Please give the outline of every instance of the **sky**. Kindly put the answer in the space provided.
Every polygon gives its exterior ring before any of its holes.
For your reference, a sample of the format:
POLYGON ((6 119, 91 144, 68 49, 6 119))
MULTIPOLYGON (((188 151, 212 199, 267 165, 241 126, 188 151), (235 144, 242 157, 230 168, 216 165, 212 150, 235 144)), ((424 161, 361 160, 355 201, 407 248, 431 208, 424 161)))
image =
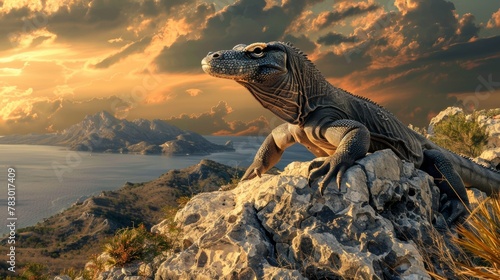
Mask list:
POLYGON ((384 106, 406 124, 425 126, 432 116, 448 106, 461 106, 467 109, 500 108, 500 0, 471 1, 467 0, 364 0, 360 1, 304 0, 57 0, 0 0, 0 135, 59 132, 83 119, 85 115, 105 110, 122 119, 164 119, 180 127, 208 135, 238 135, 263 134, 282 121, 260 106, 246 90, 234 81, 214 78, 202 72, 200 61, 210 51, 229 49, 241 43, 289 41, 306 53, 331 84, 375 101, 384 106))

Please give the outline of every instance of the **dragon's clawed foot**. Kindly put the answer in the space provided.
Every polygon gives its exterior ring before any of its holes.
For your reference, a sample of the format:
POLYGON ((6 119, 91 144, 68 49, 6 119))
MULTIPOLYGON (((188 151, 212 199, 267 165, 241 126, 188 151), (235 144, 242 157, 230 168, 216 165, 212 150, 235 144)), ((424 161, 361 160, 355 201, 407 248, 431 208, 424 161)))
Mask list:
POLYGON ((441 206, 439 211, 445 219, 448 226, 450 226, 455 223, 460 222, 464 217, 465 219, 467 212, 468 214, 468 209, 466 205, 461 201, 457 198, 448 198, 445 193, 441 197, 441 206))
POLYGON ((262 172, 263 174, 264 167, 263 165, 255 162, 250 165, 250 166, 246 171, 242 178, 241 177, 241 181, 249 180, 254 178, 257 177, 261 177, 262 172))
POLYGON ((347 169, 354 163, 354 161, 346 158, 341 157, 340 155, 335 154, 331 156, 321 160, 317 160, 312 162, 309 166, 308 171, 308 182, 309 188, 315 180, 324 175, 324 177, 320 183, 319 181, 319 191, 322 196, 324 191, 329 183, 335 178, 338 187, 340 192, 341 181, 342 177, 347 169))

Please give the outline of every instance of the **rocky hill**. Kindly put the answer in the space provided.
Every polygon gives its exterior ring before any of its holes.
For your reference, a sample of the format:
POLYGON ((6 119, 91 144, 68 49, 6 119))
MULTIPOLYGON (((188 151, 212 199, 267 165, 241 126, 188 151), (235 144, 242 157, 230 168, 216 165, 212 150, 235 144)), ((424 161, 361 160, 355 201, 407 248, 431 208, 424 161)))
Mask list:
MULTIPOLYGON (((56 273, 70 267, 82 269, 84 264, 89 260, 90 256, 101 252, 101 242, 114 235, 117 230, 142 224, 148 228, 162 221, 167 215, 166 209, 178 209, 178 199, 185 196, 189 197, 196 193, 217 190, 221 184, 229 183, 235 178, 241 177, 243 170, 234 168, 208 160, 203 160, 196 165, 180 170, 170 170, 153 181, 141 183, 132 183, 128 182, 120 189, 116 191, 107 191, 76 203, 70 208, 43 221, 34 226, 18 230, 18 241, 16 245, 16 254, 21 266, 27 263, 42 263, 51 269, 50 273, 56 273)), ((0 278, 2 278, 2 270, 6 274, 5 261, 0 266, 0 278)), ((0 241, 1 246, 6 246, 6 239, 0 241)))
MULTIPOLYGON (((99 279, 113 280, 136 276, 157 280, 174 279, 431 279, 428 269, 446 277, 449 271, 441 259, 433 259, 426 255, 435 246, 433 236, 438 232, 435 228, 444 228, 444 220, 439 211, 439 191, 430 176, 397 158, 391 150, 382 150, 363 158, 347 171, 339 194, 335 183, 330 184, 322 197, 317 190, 317 182, 309 189, 306 178, 309 162, 290 164, 280 175, 264 175, 260 178, 239 183, 235 189, 198 194, 175 216, 181 231, 180 249, 177 253, 160 256, 150 263, 136 261, 124 267, 112 267, 101 273, 99 279)), ((172 233, 170 221, 164 221, 152 227, 152 231, 167 236, 172 233)), ((471 201, 478 201, 472 195, 471 201)))
POLYGON ((231 145, 217 145, 210 142, 197 133, 182 130, 161 120, 147 120, 141 119, 130 121, 116 118, 107 112, 103 111, 94 115, 88 115, 80 122, 59 133, 37 135, 33 134, 25 135, 11 135, 0 138, 0 144, 27 144, 44 145, 65 146, 73 150, 99 152, 124 153, 153 154, 180 155, 193 154, 205 154, 223 151, 234 151, 231 145))

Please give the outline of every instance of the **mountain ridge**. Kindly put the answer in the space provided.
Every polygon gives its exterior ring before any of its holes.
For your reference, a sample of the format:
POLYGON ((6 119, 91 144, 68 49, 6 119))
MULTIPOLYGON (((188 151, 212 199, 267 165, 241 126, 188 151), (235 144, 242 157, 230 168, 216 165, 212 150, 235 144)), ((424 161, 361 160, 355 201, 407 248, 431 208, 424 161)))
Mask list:
POLYGON ((161 120, 157 119, 152 120, 138 119, 130 121, 123 119, 118 119, 108 112, 102 111, 93 115, 88 115, 80 122, 58 133, 44 134, 8 135, 0 138, 0 144, 23 144, 42 145, 65 146, 72 150, 81 151, 116 153, 157 154, 173 155, 204 154, 226 151, 234 151, 230 144, 218 145, 210 142, 197 133, 180 129, 161 120))

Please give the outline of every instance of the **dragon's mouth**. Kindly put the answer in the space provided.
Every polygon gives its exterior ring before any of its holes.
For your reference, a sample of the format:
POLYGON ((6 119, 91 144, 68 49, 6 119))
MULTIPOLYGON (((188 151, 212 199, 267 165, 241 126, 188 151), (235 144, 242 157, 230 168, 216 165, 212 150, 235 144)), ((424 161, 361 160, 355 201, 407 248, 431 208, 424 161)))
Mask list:
POLYGON ((210 74, 210 71, 211 67, 206 60, 206 58, 204 58, 201 62, 202 68, 204 72, 210 74))
POLYGON ((206 64, 203 64, 202 62, 202 68, 204 72, 210 74, 210 69, 211 69, 210 65, 206 64))

